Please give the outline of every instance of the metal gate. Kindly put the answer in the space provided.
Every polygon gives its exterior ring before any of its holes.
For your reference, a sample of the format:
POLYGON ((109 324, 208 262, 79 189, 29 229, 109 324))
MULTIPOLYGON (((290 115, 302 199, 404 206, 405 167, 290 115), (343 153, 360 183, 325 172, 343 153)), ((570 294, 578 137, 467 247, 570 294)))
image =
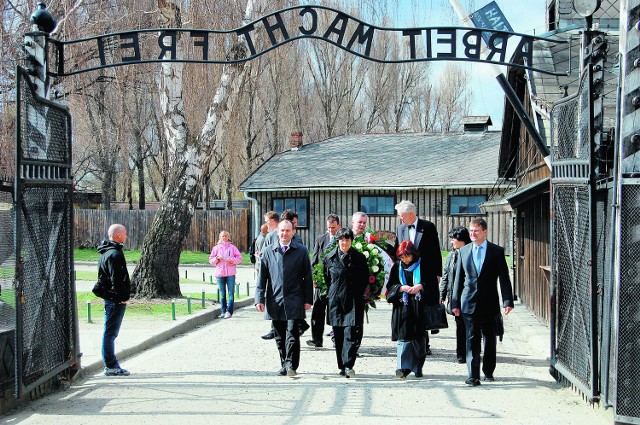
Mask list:
POLYGON ((588 66, 582 74, 580 88, 577 93, 554 104, 551 117, 552 135, 552 170, 551 271, 551 343, 552 349, 551 366, 592 400, 597 396, 597 340, 593 337, 597 334, 595 318, 596 311, 594 290, 595 276, 594 253, 595 245, 592 236, 595 232, 594 223, 594 208, 595 198, 591 179, 592 161, 590 143, 592 131, 591 72, 588 66))
POLYGON ((25 70, 19 67, 16 73, 17 85, 17 115, 15 205, 15 276, 14 284, 16 320, 15 325, 15 369, 16 397, 20 398, 58 374, 68 369, 70 374, 78 365, 79 355, 75 292, 73 279, 72 224, 71 119, 69 112, 65 107, 38 96, 25 70))

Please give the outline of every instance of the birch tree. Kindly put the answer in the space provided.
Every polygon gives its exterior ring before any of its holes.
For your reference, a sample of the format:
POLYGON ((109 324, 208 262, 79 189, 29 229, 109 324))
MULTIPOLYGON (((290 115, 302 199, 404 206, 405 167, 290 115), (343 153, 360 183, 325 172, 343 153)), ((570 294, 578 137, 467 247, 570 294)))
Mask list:
MULTIPOLYGON (((171 174, 153 223, 145 237, 140 259, 133 273, 133 286, 136 297, 168 297, 181 296, 178 270, 179 258, 183 242, 188 232, 195 205, 198 199, 204 176, 209 173, 212 155, 224 132, 223 125, 230 112, 241 75, 248 67, 244 65, 233 65, 225 66, 219 85, 207 113, 205 121, 198 135, 193 135, 186 118, 183 94, 183 65, 176 63, 163 63, 159 83, 163 127, 173 160, 171 174)), ((180 6, 176 0, 158 0, 160 27, 178 28, 182 26, 180 6)), ((239 57, 243 56, 246 48, 238 41, 233 49, 239 57)), ((246 21, 251 14, 252 3, 248 0, 245 16, 246 21)), ((176 47, 181 48, 179 38, 176 47)))

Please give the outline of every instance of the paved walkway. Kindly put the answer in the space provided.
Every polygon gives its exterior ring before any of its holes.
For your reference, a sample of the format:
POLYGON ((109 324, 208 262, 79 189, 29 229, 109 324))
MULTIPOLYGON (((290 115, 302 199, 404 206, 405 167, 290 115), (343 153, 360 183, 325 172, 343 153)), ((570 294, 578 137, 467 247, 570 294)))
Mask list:
POLYGON ((206 424, 351 424, 457 423, 482 424, 613 424, 612 410, 595 409, 584 402, 578 394, 557 384, 548 373, 549 331, 523 306, 518 305, 505 321, 505 339, 498 346, 498 363, 495 382, 472 388, 465 386, 466 366, 455 363, 455 336, 452 327, 431 338, 433 353, 425 366, 425 378, 395 379, 395 346, 389 339, 390 307, 384 302, 370 312, 361 349, 362 356, 355 365, 356 377, 350 380, 338 376, 333 348, 302 348, 300 374, 294 378, 277 376, 279 362, 274 342, 260 339, 270 326, 247 300, 248 306, 237 310, 231 320, 217 319, 217 309, 211 308, 191 317, 160 323, 126 319, 116 345, 122 365, 133 373, 128 377, 106 377, 99 373, 99 333, 84 323, 80 328, 85 374, 68 389, 30 403, 0 420, 3 424, 95 424, 173 424, 177 423, 206 424), (172 337, 178 330, 187 332, 172 337))

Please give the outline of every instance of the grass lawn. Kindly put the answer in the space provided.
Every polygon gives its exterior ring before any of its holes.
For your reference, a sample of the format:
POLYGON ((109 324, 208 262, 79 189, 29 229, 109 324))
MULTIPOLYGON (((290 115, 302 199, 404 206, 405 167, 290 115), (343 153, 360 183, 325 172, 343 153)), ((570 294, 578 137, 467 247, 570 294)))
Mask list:
MULTIPOLYGON (((211 253, 187 251, 183 251, 180 256, 180 260, 179 261, 181 265, 198 264, 208 264, 209 254, 211 253)), ((74 249, 74 261, 93 261, 97 262, 100 256, 100 254, 94 249, 74 249)), ((140 258, 140 250, 127 250, 125 247, 124 252, 125 256, 128 262, 133 263, 137 263, 140 258)), ((241 264, 244 265, 251 265, 248 253, 242 253, 243 258, 241 264)))
MULTIPOLYGON (((76 281, 97 281, 97 271, 79 271, 75 270, 75 277, 76 281)), ((201 280, 188 279, 180 278, 179 283, 182 284, 193 284, 212 283, 208 280, 204 282, 201 280)), ((214 281, 215 283, 215 278, 214 281)))

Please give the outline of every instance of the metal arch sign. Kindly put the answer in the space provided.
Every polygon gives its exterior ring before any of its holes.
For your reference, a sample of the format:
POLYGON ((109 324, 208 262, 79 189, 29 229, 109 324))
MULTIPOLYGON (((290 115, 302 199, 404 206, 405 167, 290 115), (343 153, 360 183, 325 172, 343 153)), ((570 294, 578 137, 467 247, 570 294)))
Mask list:
POLYGON ((306 38, 323 40, 359 57, 381 63, 395 63, 437 61, 460 61, 483 62, 528 69, 552 75, 566 75, 532 67, 533 42, 565 43, 561 41, 504 31, 463 27, 435 27, 390 28, 371 25, 336 9, 315 5, 289 7, 262 17, 240 28, 227 30, 184 29, 180 28, 160 29, 146 29, 113 33, 68 41, 51 40, 53 69, 49 70, 49 76, 66 76, 106 68, 139 63, 171 62, 228 64, 249 61, 289 42, 306 38), (394 53, 375 47, 384 45, 384 40, 390 37, 400 38, 403 48, 394 53), (508 46, 515 46, 514 54, 507 59, 508 46), (487 37, 487 47, 483 48, 482 37, 487 37), (229 46, 226 52, 215 46, 229 46), (178 50, 178 42, 184 47, 178 50))

